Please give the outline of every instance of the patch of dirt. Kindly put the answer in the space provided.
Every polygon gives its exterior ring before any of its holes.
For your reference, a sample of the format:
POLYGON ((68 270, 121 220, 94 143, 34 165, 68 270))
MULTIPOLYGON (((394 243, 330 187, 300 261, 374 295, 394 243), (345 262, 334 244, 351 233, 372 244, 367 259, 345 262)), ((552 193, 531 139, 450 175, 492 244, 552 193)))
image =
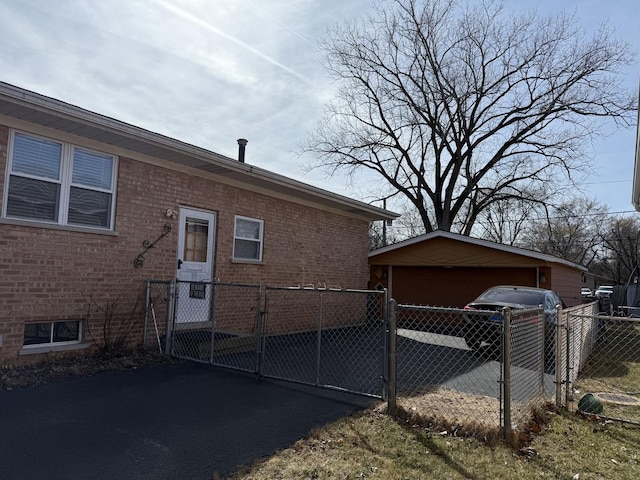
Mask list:
POLYGON ((10 390, 35 386, 73 377, 93 375, 103 372, 110 372, 147 366, 162 365, 177 363, 178 359, 168 356, 160 355, 154 351, 140 349, 128 351, 120 354, 107 354, 98 352, 83 356, 68 356, 52 358, 38 363, 14 366, 8 365, 0 365, 0 389, 10 390))
MULTIPOLYGON (((446 433, 456 436, 464 436, 475 437, 489 444, 495 444, 502 434, 500 425, 501 413, 500 402, 497 398, 481 395, 470 394, 442 387, 427 388, 425 392, 417 392, 411 396, 399 396, 397 400, 397 415, 409 422, 441 430, 446 433)), ((514 438, 518 440, 521 433, 527 432, 534 420, 536 409, 540 407, 536 402, 529 404, 512 403, 512 420, 514 424, 514 438)))

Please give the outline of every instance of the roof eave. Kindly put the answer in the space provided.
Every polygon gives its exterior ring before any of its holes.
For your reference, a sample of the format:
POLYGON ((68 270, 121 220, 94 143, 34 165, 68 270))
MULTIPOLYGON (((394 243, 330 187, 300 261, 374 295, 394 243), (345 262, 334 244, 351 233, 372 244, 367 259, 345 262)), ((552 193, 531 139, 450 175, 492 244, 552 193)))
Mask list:
POLYGON ((37 123, 38 113, 42 115, 53 115, 63 122, 52 127, 68 133, 79 132, 78 125, 84 125, 94 131, 104 132, 109 138, 109 144, 139 153, 146 153, 136 149, 136 145, 145 144, 145 150, 150 150, 156 155, 165 155, 165 160, 179 164, 246 184, 248 188, 256 187, 310 203, 315 203, 329 209, 371 221, 396 219, 399 214, 358 201, 290 178, 160 134, 69 104, 65 102, 5 83, 0 81, 0 103, 6 107, 0 113, 9 116, 20 107, 20 115, 31 119, 33 123, 46 127, 45 122, 37 123), (66 131, 63 119, 67 119, 66 131))
POLYGON ((554 256, 507 245, 497 243, 444 231, 440 230, 432 232, 416 237, 385 247, 369 252, 369 258, 371 258, 386 253, 434 238, 441 237, 476 245, 499 250, 518 255, 524 256, 551 263, 562 264, 582 271, 587 272, 587 268, 569 261, 554 256))

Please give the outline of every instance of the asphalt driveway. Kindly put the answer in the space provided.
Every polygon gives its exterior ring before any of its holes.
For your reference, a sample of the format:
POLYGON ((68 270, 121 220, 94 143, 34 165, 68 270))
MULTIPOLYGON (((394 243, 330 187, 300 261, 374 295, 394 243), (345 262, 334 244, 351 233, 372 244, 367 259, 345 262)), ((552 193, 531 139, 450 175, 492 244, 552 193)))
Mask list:
POLYGON ((252 376, 189 364, 142 368, 67 380, 58 383, 11 391, 0 391, 0 476, 3 480, 142 479, 211 479, 215 472, 223 476, 291 444, 317 427, 360 410, 367 403, 364 399, 259 380, 252 376))

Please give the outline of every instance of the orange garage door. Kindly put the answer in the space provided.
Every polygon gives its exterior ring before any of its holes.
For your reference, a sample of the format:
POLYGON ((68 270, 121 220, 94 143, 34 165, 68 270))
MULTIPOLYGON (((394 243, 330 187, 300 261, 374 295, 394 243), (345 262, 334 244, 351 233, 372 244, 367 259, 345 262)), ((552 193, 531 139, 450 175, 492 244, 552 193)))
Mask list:
POLYGON ((501 284, 536 286, 536 268, 469 268, 465 267, 457 268, 431 267, 404 267, 394 266, 392 272, 392 297, 400 303, 423 305, 431 305, 449 307, 462 307, 474 299, 488 287, 501 284))

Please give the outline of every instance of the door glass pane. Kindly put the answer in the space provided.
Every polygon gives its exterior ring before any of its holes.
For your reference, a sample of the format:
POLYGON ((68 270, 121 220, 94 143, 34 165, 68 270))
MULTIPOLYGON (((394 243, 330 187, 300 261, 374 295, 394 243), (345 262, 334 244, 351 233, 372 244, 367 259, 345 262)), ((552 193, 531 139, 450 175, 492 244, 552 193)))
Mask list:
POLYGON ((73 173, 72 182, 75 184, 81 184, 87 186, 99 188, 107 190, 111 190, 112 186, 113 158, 112 156, 86 151, 79 149, 75 149, 73 159, 73 173))
POLYGON ((112 194, 74 187, 70 187, 68 222, 70 224, 110 228, 111 210, 111 202, 112 194))
POLYGON ((58 207, 60 184, 14 176, 11 176, 9 183, 7 203, 7 216, 11 217, 44 220, 58 222, 58 207))
POLYGON ((190 217, 186 217, 183 259, 184 261, 199 262, 207 262, 207 252, 209 228, 209 221, 190 217))
POLYGON ((60 178, 60 169, 62 146, 61 144, 37 138, 30 137, 16 133, 14 138, 13 151, 12 172, 59 180, 60 178))

